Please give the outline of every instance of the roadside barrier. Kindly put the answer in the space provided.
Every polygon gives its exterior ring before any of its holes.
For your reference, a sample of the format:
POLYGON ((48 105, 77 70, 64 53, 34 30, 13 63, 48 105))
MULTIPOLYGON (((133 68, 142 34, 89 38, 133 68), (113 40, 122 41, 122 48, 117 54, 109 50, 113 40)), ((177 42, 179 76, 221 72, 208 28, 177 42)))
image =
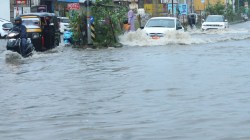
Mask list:
POLYGON ((96 37, 95 32, 95 28, 93 23, 90 24, 91 32, 91 38, 92 42, 94 42, 96 37))

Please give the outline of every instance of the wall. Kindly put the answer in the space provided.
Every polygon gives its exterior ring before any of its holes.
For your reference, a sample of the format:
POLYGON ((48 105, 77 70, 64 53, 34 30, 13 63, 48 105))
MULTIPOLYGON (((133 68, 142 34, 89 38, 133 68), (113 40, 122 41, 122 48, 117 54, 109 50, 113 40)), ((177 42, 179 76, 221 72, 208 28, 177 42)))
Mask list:
POLYGON ((9 13, 10 9, 10 0, 1 0, 0 11, 1 15, 0 13, 0 18, 10 21, 10 11, 9 13))
MULTIPOLYGON (((198 11, 201 10, 203 11, 204 9, 208 4, 208 3, 213 5, 216 4, 217 0, 198 0, 194 0, 194 10, 198 11), (204 3, 201 2, 203 1, 204 3)), ((225 4, 225 1, 224 0, 220 0, 221 2, 225 4)))

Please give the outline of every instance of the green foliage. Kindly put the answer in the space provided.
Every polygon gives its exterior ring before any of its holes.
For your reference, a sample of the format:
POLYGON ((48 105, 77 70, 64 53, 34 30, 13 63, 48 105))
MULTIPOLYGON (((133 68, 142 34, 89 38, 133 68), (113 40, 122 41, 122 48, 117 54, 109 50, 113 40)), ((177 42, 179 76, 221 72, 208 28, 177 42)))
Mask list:
MULTIPOLYGON (((94 47, 105 47, 117 45, 118 42, 116 37, 122 33, 122 23, 125 18, 126 18, 127 8, 121 7, 117 5, 114 5, 113 0, 96 0, 96 3, 91 6, 91 14, 94 18, 95 36, 96 36, 94 41, 93 39, 93 43, 94 47)), ((86 7, 82 7, 81 11, 75 12, 77 11, 73 11, 70 24, 73 32, 73 38, 76 46, 77 45, 82 45, 87 44, 87 18, 86 7)))
POLYGON ((240 7, 238 8, 237 6, 236 10, 236 14, 233 10, 233 6, 232 5, 228 5, 227 7, 224 5, 219 1, 214 5, 209 4, 206 8, 205 11, 206 9, 206 14, 209 15, 224 15, 226 19, 230 22, 236 21, 237 20, 241 20, 240 14, 243 13, 244 9, 244 7, 240 7))
POLYGON ((225 10, 225 6, 219 1, 216 1, 218 2, 214 5, 208 4, 208 6, 206 8, 206 13, 209 15, 223 15, 225 10))
POLYGON ((86 15, 84 13, 80 13, 75 11, 72 11, 72 15, 70 19, 70 23, 71 29, 73 33, 73 40, 75 43, 75 45, 81 45, 85 43, 83 42, 87 39, 84 39, 84 37, 82 33, 85 31, 86 31, 86 26, 87 28, 86 21, 86 15))
POLYGON ((227 20, 231 22, 235 20, 236 19, 236 15, 238 14, 234 13, 233 8, 232 4, 231 6, 230 4, 225 10, 225 17, 227 20))
POLYGON ((96 5, 93 5, 91 9, 92 11, 92 15, 93 15, 95 19, 94 26, 95 24, 96 38, 94 41, 95 44, 93 45, 107 47, 109 46, 113 46, 116 42, 117 44, 117 36, 122 33, 122 23, 125 18, 126 18, 127 8, 122 7, 115 5, 114 4, 112 0, 101 0, 103 1, 97 0, 96 3, 96 5))

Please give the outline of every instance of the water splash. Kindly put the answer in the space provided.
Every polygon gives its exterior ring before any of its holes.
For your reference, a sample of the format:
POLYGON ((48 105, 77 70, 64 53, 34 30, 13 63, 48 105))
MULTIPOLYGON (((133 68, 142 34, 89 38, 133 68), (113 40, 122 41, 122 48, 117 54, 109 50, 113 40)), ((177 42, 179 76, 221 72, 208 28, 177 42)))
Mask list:
POLYGON ((248 39, 250 38, 250 34, 248 30, 244 29, 237 29, 213 30, 203 31, 199 29, 195 28, 197 29, 189 29, 188 31, 184 32, 175 31, 171 31, 164 33, 167 34, 163 37, 159 39, 153 39, 146 35, 146 31, 139 29, 137 31, 133 32, 126 33, 120 36, 119 38, 120 42, 124 45, 131 46, 163 46, 176 44, 181 45, 202 44, 212 43, 229 41, 232 40, 241 40, 248 39))
POLYGON ((52 49, 41 52, 34 51, 33 56, 32 54, 32 58, 38 59, 36 58, 42 58, 52 56, 58 55, 62 52, 64 51, 65 47, 64 46, 60 44, 60 45, 52 49))
POLYGON ((170 31, 165 33, 166 35, 163 37, 159 39, 153 39, 146 35, 146 32, 143 30, 138 29, 137 31, 133 32, 126 33, 122 35, 119 37, 120 41, 123 45, 134 46, 157 46, 162 45, 177 44, 181 44, 185 45, 196 44, 204 43, 206 42, 198 38, 192 37, 191 36, 189 32, 170 31))
POLYGON ((5 59, 6 63, 16 64, 21 63, 22 59, 22 57, 19 53, 10 51, 6 51, 5 55, 5 59))

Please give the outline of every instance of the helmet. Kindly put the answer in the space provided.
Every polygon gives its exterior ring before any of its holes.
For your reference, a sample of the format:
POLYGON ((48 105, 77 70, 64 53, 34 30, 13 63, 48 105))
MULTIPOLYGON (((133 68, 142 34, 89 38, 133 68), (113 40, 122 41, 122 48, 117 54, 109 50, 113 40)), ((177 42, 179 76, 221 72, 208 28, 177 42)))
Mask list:
POLYGON ((22 19, 19 17, 17 17, 13 20, 15 21, 15 25, 21 25, 22 23, 22 19))

